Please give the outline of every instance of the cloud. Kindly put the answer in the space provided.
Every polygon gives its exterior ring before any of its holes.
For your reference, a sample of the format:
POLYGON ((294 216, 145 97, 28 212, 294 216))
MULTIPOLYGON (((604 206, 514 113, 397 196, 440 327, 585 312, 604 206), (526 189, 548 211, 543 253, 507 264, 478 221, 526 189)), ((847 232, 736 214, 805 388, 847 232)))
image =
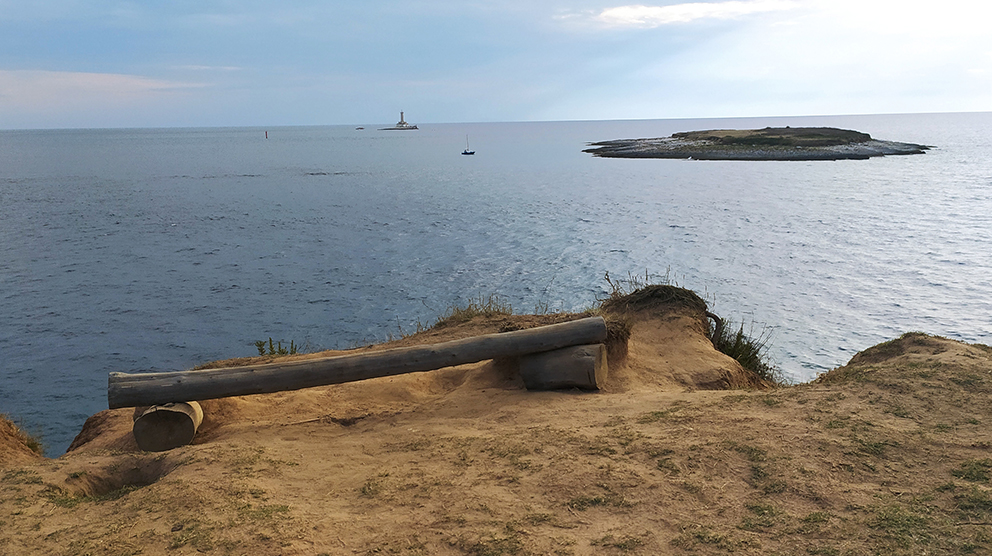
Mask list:
POLYGON ((706 19, 731 19, 753 14, 788 10, 797 6, 790 0, 734 0, 725 2, 709 3, 687 3, 663 6, 628 5, 605 9, 594 17, 598 22, 609 27, 621 27, 654 28, 666 25, 686 23, 706 19))
POLYGON ((134 102, 171 91, 202 87, 202 84, 183 83, 124 74, 49 71, 41 70, 24 70, 8 71, 0 70, 0 96, 7 107, 16 107, 27 110, 44 110, 64 108, 90 103, 109 105, 119 102, 134 102))
POLYGON ((199 65, 180 65, 175 67, 175 69, 183 70, 198 71, 239 71, 244 69, 238 66, 221 66, 199 65))
POLYGON ((185 83, 124 74, 26 70, 0 71, 0 120, 4 128, 99 127, 140 126, 152 123, 164 113, 172 113, 173 107, 190 102, 187 93, 193 90, 205 90, 206 84, 185 83))

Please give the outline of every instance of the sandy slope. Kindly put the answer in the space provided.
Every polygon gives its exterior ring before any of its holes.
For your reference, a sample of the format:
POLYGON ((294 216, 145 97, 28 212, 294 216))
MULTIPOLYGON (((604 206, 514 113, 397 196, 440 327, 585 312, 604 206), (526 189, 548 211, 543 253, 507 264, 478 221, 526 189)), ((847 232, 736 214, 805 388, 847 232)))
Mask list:
MULTIPOLYGON (((868 350, 815 383, 768 391, 722 389, 745 380, 737 363, 714 351, 702 332, 702 315, 656 307, 635 317, 626 361, 613 363, 605 392, 527 392, 503 364, 488 362, 417 374, 295 392, 203 402, 206 420, 194 444, 159 455, 138 452, 129 434, 130 411, 105 411, 92 417, 69 453, 56 460, 4 462, 0 475, 0 554, 583 554, 746 553, 750 554, 989 553, 992 546, 992 500, 989 495, 992 349, 914 334, 868 350)), ((429 332, 403 342, 431 342, 535 322, 518 322, 542 317, 515 317, 429 332)))
POLYGON ((40 455, 28 447, 27 443, 29 439, 26 435, 4 416, 0 415, 0 468, 33 462, 41 459, 40 455))

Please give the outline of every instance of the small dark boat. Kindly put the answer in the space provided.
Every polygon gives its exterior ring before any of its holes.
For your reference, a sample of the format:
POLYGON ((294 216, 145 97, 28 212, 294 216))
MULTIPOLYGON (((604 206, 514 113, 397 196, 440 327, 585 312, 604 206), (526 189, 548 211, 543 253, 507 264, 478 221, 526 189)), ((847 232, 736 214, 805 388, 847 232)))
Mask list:
POLYGON ((466 149, 462 151, 461 155, 474 155, 476 151, 469 150, 469 146, 468 137, 466 137, 466 149))

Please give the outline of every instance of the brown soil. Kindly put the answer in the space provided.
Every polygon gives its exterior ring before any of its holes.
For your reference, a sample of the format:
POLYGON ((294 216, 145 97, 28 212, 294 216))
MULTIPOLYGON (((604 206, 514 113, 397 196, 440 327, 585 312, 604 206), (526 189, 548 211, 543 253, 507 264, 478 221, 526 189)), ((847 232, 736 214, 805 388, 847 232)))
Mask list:
MULTIPOLYGON (((705 317, 682 307, 658 304, 629 312, 631 334, 626 359, 611 362, 609 384, 603 392, 527 392, 505 364, 493 362, 293 392, 201 402, 206 417, 194 444, 157 455, 138 451, 130 434, 132 410, 104 411, 90 418, 68 454, 53 460, 4 460, 0 472, 0 554, 403 554, 823 554, 989 554, 992 550, 992 458, 992 349, 914 333, 870 349, 813 383, 770 390, 726 390, 749 379, 736 363, 713 349, 704 335, 705 317)), ((432 343, 561 317, 488 317, 437 329, 398 342, 432 343)))

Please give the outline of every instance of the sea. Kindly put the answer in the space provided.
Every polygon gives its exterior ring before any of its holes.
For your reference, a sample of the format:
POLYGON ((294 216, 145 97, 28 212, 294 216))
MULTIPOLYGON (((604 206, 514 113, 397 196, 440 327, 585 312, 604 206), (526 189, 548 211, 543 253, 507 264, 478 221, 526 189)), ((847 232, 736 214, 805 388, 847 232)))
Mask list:
POLYGON ((496 295, 518 312, 586 310, 611 292, 606 277, 672 283, 696 291, 718 315, 766 339, 770 361, 795 383, 844 364, 859 351, 912 330, 992 345, 992 112, 761 118, 434 124, 421 123, 417 131, 380 131, 386 124, 298 127, 27 130, 0 131, 0 411, 43 441, 48 456, 62 455, 88 416, 106 408, 107 373, 180 370, 213 360, 256 355, 259 339, 310 350, 355 347, 412 332, 455 306, 496 295), (874 138, 931 145, 927 154, 843 161, 711 161, 596 158, 581 151, 592 141, 665 136, 682 130, 785 126, 836 126, 870 133, 874 138), (470 143, 474 156, 460 154, 470 143))

